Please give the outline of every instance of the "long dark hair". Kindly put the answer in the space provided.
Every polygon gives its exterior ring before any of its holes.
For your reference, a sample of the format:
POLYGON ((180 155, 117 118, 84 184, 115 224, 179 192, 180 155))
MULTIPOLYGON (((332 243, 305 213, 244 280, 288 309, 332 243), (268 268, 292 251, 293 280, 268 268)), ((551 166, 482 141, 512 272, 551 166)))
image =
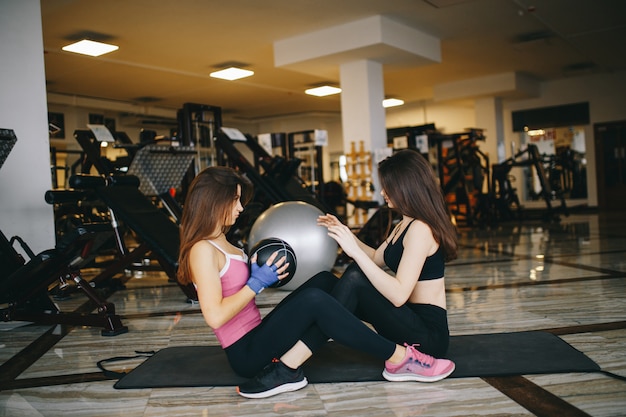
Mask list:
POLYGON ((378 168, 381 186, 390 201, 401 214, 424 222, 431 228, 434 238, 443 249, 447 261, 457 258, 457 232, 451 221, 450 214, 441 189, 436 179, 433 169, 425 157, 415 150, 407 149, 397 152, 379 163, 378 168))
POLYGON ((241 201, 244 206, 252 197, 252 185, 248 180, 240 175, 231 167, 208 167, 198 174, 194 179, 191 184, 183 206, 183 213, 180 226, 180 238, 179 263, 177 274, 178 281, 182 284, 188 284, 192 282, 192 276, 189 261, 189 253, 193 245, 200 240, 215 238, 222 232, 226 233, 230 226, 224 226, 232 211, 237 195, 237 186, 241 186, 241 201))

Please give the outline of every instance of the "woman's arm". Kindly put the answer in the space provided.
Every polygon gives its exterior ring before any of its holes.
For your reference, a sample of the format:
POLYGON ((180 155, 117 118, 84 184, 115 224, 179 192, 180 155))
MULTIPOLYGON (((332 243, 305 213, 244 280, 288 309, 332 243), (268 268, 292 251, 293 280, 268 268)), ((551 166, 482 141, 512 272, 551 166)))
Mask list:
POLYGON ((211 328, 218 328, 230 320, 237 314, 254 298, 256 294, 250 287, 246 285, 236 293, 227 297, 223 297, 221 283, 219 275, 220 267, 220 258, 225 256, 207 242, 203 241, 199 241, 191 248, 190 255, 190 261, 193 278, 197 288, 198 299, 204 319, 211 328))
POLYGON ((346 254, 354 259, 375 288, 386 298, 397 307, 406 303, 415 289, 420 274, 427 256, 437 247, 429 227, 420 221, 416 221, 411 224, 404 238, 404 252, 397 272, 394 277, 383 270, 364 252, 360 248, 350 230, 344 226, 330 226, 329 235, 338 242, 346 254))
MULTIPOLYGON (((376 265, 383 266, 384 262, 383 257, 384 247, 386 247, 386 241, 377 249, 372 248, 360 240, 353 234, 355 242, 359 247, 369 258, 373 260, 376 265)), ((343 224, 332 214, 326 214, 318 217, 317 224, 324 227, 328 228, 332 226, 339 226, 343 224)))

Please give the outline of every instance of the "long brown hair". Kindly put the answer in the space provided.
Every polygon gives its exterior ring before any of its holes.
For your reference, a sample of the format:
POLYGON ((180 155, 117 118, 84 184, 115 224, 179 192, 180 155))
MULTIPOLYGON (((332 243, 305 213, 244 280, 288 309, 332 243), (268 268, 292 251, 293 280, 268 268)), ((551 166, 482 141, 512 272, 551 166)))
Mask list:
POLYGON ((390 201, 401 214, 424 222, 431 228, 434 238, 444 251, 446 262, 457 258, 457 235, 456 230, 450 219, 450 214, 441 189, 436 179, 433 169, 425 157, 414 150, 406 149, 397 152, 379 163, 378 167, 381 186, 390 201))
POLYGON ((241 201, 244 206, 250 199, 252 195, 252 187, 250 182, 239 174, 231 167, 208 167, 198 174, 191 183, 183 208, 183 213, 180 226, 180 237, 179 264, 177 272, 177 279, 183 286, 192 282, 192 277, 189 259, 189 253, 193 245, 201 240, 215 238, 221 233, 226 233, 230 227, 225 225, 231 213, 237 197, 237 186, 241 186, 241 201))

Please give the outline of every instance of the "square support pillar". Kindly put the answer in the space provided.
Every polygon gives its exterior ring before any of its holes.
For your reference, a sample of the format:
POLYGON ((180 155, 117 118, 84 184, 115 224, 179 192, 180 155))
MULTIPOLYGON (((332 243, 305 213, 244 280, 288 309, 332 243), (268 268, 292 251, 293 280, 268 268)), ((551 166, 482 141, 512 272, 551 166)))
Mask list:
MULTIPOLYGON (((363 140, 365 150, 370 153, 377 149, 387 147, 385 116, 385 111, 382 105, 384 97, 384 85, 382 64, 378 62, 369 60, 361 60, 340 65, 340 80, 342 91, 341 101, 344 148, 345 153, 350 152, 350 143, 354 141, 357 145, 363 140)), ((372 178, 374 185, 374 197, 380 201, 380 188, 376 166, 376 161, 372 161, 372 178)))

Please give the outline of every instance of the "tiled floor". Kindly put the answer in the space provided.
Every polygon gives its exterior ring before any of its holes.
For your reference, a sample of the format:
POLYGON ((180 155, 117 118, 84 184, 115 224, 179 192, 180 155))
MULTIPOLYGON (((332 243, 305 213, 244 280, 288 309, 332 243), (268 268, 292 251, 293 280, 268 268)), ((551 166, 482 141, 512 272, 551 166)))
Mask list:
MULTIPOLYGON (((156 350, 170 346, 217 344, 215 338, 204 323, 197 306, 186 303, 183 293, 161 273, 147 273, 142 279, 132 278, 127 283, 127 289, 115 292, 110 298, 130 332, 114 337, 103 337, 97 328, 8 323, 0 324, 0 416, 261 416, 284 415, 313 416, 372 416, 567 415, 626 416, 626 382, 601 373, 575 373, 479 378, 451 378, 432 384, 376 382, 310 385, 303 390, 263 400, 247 400, 238 396, 232 387, 120 390, 113 389, 114 381, 105 379, 96 366, 97 361, 115 356, 131 355, 137 350, 156 350)), ((553 224, 534 223, 501 225, 495 230, 465 230, 462 235, 460 257, 446 268, 451 331, 454 335, 548 329, 596 361, 603 370, 626 377, 626 221, 617 213, 609 214, 573 214, 553 224)), ((285 295, 285 291, 267 290, 257 298, 264 314, 285 295)), ((60 303, 63 310, 69 311, 81 305, 86 299, 79 292, 70 300, 60 303)), ((129 362, 126 366, 131 369, 139 362, 129 362)))

